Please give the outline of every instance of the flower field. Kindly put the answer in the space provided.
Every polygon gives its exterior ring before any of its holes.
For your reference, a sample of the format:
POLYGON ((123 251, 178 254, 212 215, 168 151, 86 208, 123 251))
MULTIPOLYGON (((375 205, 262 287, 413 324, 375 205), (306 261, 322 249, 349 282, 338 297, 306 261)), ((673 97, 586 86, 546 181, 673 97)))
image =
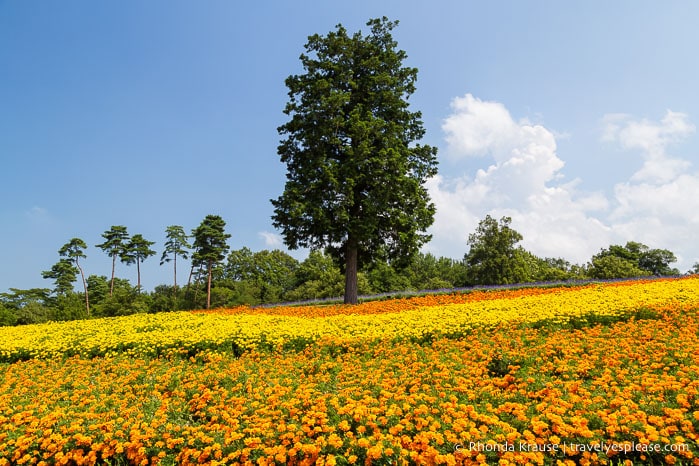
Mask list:
POLYGON ((0 328, 0 464, 516 464, 699 464, 699 277, 684 278, 428 296, 370 302, 351 307, 341 305, 226 309, 211 311, 135 315, 119 318, 0 328))

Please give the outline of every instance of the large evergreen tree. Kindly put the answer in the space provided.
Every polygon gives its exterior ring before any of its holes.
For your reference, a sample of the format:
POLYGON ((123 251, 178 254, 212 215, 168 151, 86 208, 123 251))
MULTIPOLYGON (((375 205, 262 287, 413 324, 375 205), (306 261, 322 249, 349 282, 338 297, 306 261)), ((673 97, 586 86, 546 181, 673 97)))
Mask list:
POLYGON ((102 236, 105 240, 105 242, 96 246, 101 249, 112 258, 112 267, 110 289, 110 298, 113 294, 115 273, 115 266, 117 257, 123 257, 125 252, 129 236, 126 226, 113 226, 102 234, 102 236))
POLYGON ((212 273, 215 265, 222 261, 225 258, 229 248, 227 244, 227 240, 232 235, 225 233, 225 222, 220 216, 214 215, 207 215, 200 225, 192 231, 194 252, 192 256, 193 264, 201 265, 205 268, 207 276, 207 310, 210 306, 211 300, 211 291, 212 273))
POLYGON ((357 303, 357 272, 360 264, 381 260, 407 262, 430 237, 423 232, 432 224, 435 210, 424 185, 425 180, 437 173, 436 148, 415 143, 425 134, 420 113, 409 110, 408 99, 414 92, 418 69, 402 66, 407 54, 398 48, 391 32, 397 24, 385 18, 369 20, 370 33, 365 37, 359 32, 350 36, 341 24, 325 36, 310 35, 301 59, 305 74, 289 76, 286 81, 290 99, 283 111, 292 118, 277 130, 283 138, 278 148, 281 161, 287 165, 287 180, 283 194, 271 202, 274 206, 273 225, 282 230, 285 243, 292 249, 303 247, 329 250, 345 267, 345 303, 357 303))

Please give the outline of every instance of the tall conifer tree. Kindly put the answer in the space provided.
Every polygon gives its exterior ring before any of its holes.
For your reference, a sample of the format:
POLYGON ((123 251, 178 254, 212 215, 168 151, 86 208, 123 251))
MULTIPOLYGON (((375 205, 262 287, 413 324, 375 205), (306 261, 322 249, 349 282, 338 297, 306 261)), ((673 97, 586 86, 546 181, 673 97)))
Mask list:
POLYGON ((102 236, 106 241, 103 243, 96 246, 101 249, 112 258, 112 267, 110 289, 110 298, 113 294, 115 273, 116 258, 124 256, 129 238, 129 235, 125 226, 113 226, 102 234, 102 236))
POLYGON ((149 257, 156 254, 156 251, 149 248, 156 243, 146 240, 140 233, 132 236, 125 248, 124 252, 121 257, 121 260, 128 265, 136 263, 137 267, 137 287, 139 294, 141 289, 141 279, 140 266, 143 261, 149 257))
POLYGON ((188 243, 188 238, 182 226, 177 225, 174 225, 167 227, 166 232, 167 241, 165 243, 165 249, 161 257, 160 265, 171 261, 173 262, 174 276, 174 289, 177 290, 177 258, 180 257, 186 260, 189 255, 189 250, 192 246, 188 243))
POLYGON ((192 231, 194 252, 192 256, 194 263, 205 267, 207 276, 207 309, 210 308, 211 300, 211 291, 212 275, 214 267, 224 259, 229 249, 227 242, 231 235, 225 232, 225 222, 220 216, 214 215, 207 215, 200 225, 192 231))
POLYGON ((281 161, 287 165, 287 180, 283 194, 272 202, 274 208, 273 225, 281 229, 285 243, 292 249, 303 247, 328 250, 345 268, 345 303, 357 303, 357 273, 360 265, 378 260, 388 260, 398 264, 406 263, 430 237, 423 232, 432 224, 435 210, 424 185, 425 181, 437 173, 436 148, 417 144, 425 133, 420 113, 409 110, 408 97, 414 93, 418 69, 404 66, 407 54, 398 48, 390 32, 399 24, 385 18, 369 20, 370 33, 365 37, 359 32, 350 36, 341 24, 325 36, 311 35, 300 58, 305 74, 289 76, 286 80, 290 99, 284 111, 291 119, 277 130, 283 138, 278 148, 281 161))

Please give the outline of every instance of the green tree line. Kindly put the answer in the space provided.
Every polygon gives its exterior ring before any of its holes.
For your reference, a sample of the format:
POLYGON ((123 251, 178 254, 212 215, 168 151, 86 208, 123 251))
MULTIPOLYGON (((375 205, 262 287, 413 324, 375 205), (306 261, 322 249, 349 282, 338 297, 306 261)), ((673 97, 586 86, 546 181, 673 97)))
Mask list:
MULTIPOLYGON (((97 246, 113 260, 109 275, 86 275, 84 267, 86 243, 79 238, 72 238, 58 250, 59 261, 41 275, 53 283, 53 288, 11 289, 0 294, 0 325, 15 325, 96 317, 118 316, 135 313, 268 304, 342 297, 345 287, 345 278, 337 259, 327 251, 313 249, 302 262, 280 250, 263 250, 255 252, 246 247, 231 251, 227 244, 230 234, 226 233, 224 219, 209 214, 189 235, 178 224, 167 227, 160 265, 173 267, 173 283, 157 285, 150 293, 143 290, 140 283, 140 264, 158 253, 152 248, 155 243, 138 234, 130 235, 125 226, 113 226, 102 235, 105 241, 97 246), (116 261, 139 267, 136 285, 116 276, 116 261), (186 265, 186 283, 178 283, 178 266, 186 265)), ((499 220, 486 216, 466 241, 467 251, 460 260, 419 252, 407 263, 376 261, 361 268, 356 275, 359 295, 539 282, 677 275, 681 272, 670 266, 676 259, 672 252, 631 241, 623 245, 611 245, 596 254, 584 265, 572 264, 562 258, 539 258, 519 245, 524 237, 511 226, 511 219, 505 216, 499 220)), ((687 273, 699 273, 698 263, 687 273)))

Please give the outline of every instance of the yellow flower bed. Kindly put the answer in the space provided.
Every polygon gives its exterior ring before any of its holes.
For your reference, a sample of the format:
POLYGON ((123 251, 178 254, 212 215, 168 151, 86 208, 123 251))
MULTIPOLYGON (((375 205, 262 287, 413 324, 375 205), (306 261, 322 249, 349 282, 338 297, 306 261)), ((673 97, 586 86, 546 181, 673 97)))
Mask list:
POLYGON ((559 288, 553 292, 531 295, 515 290, 495 299, 416 307, 408 310, 375 314, 340 314, 323 317, 302 317, 269 314, 264 311, 233 314, 180 312, 136 315, 121 317, 0 328, 0 362, 36 358, 48 358, 65 355, 107 356, 123 352, 136 355, 157 355, 172 349, 235 349, 240 351, 264 348, 274 348, 299 342, 302 346, 321 339, 331 338, 339 343, 363 340, 393 340, 418 339, 425 335, 460 335, 480 327, 489 327, 508 322, 531 323, 540 322, 563 323, 590 315, 598 317, 617 317, 641 308, 655 308, 677 304, 686 307, 699 307, 699 277, 682 279, 603 284, 574 288, 559 288))

